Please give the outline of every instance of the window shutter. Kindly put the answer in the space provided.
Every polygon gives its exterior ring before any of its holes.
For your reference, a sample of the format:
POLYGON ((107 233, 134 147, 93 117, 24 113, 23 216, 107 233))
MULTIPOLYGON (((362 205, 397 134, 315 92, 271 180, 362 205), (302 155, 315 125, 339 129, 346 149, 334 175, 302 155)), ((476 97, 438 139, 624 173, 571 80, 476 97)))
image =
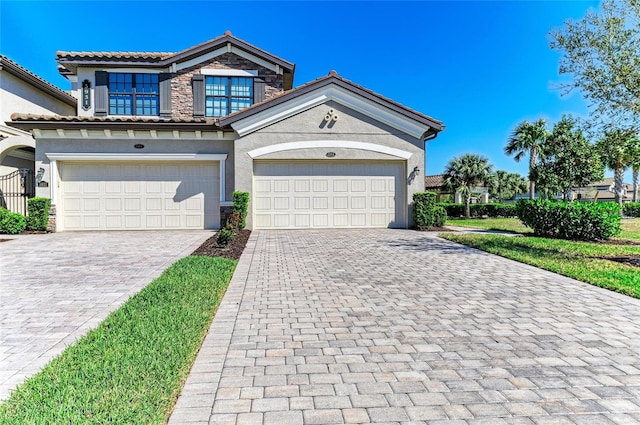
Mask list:
POLYGON ((261 102, 266 99, 265 98, 265 89, 266 83, 262 80, 260 80, 256 78, 254 78, 253 89, 254 95, 253 104, 261 102))
POLYGON ((160 117, 165 118, 171 118, 172 114, 171 109, 171 73, 159 73, 159 93, 160 113, 160 117))
POLYGON ((203 75, 198 74, 192 76, 193 99, 194 117, 205 117, 205 81, 203 75))
POLYGON ((94 95, 95 99, 94 116, 106 116, 108 113, 108 73, 105 71, 95 71, 95 84, 94 95))

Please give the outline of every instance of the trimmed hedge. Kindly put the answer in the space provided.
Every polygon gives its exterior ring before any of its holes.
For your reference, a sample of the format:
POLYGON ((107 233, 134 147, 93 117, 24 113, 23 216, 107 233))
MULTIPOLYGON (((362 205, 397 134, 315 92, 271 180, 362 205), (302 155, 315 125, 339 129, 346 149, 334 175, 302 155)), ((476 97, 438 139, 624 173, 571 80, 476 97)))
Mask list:
POLYGON ((536 236, 573 240, 597 240, 608 239, 619 234, 621 229, 620 207, 615 203, 589 203, 565 202, 540 199, 536 200, 519 200, 516 205, 518 217, 525 225, 533 229, 536 236))
POLYGON ((443 207, 439 206, 435 206, 432 211, 432 214, 434 221, 433 225, 436 227, 442 227, 446 224, 447 216, 446 210, 443 207))
POLYGON ((47 229, 49 213, 51 205, 51 201, 49 198, 36 197, 28 199, 27 208, 28 212, 26 224, 26 229, 34 231, 46 231, 47 229))
POLYGON ((447 217, 446 212, 443 208, 436 206, 436 200, 437 194, 432 192, 418 192, 413 194, 413 212, 412 212, 414 224, 418 230, 427 230, 433 227, 442 227, 445 223, 447 217))
POLYGON ((239 228, 243 230, 246 226, 246 217, 248 213, 249 194, 248 192, 234 191, 232 199, 233 201, 233 213, 238 213, 240 217, 240 221, 239 228))
POLYGON ((26 225, 26 217, 18 213, 10 212, 3 208, 7 212, 2 212, 2 218, 0 221, 0 233, 13 234, 17 234, 21 232, 25 229, 26 225))
POLYGON ((629 202, 623 204, 623 211, 624 215, 631 217, 640 217, 640 202, 629 202))
MULTIPOLYGON (((483 216, 492 217, 517 217, 515 204, 509 204, 489 203, 487 204, 471 204, 470 209, 471 217, 485 217, 483 216)), ((436 205, 443 207, 449 217, 460 217, 464 216, 464 211, 465 205, 462 203, 439 203, 436 205)))

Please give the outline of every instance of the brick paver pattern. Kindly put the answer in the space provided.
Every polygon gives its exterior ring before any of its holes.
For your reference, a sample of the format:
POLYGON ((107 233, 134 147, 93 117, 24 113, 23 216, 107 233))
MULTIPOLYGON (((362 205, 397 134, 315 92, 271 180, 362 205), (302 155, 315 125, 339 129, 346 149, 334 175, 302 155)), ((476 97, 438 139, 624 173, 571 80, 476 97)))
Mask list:
POLYGON ((388 229, 384 230, 304 231, 254 231, 171 418, 169 424, 338 424, 342 423, 415 424, 640 424, 640 301, 519 263, 450 243, 427 233, 388 229))
POLYGON ((208 237, 212 236, 212 231, 149 231, 145 232, 72 232, 12 236, 0 235, 9 241, 0 243, 0 400, 5 399, 25 378, 34 374, 76 340, 105 319, 108 314, 149 283, 173 262, 191 253, 208 237))

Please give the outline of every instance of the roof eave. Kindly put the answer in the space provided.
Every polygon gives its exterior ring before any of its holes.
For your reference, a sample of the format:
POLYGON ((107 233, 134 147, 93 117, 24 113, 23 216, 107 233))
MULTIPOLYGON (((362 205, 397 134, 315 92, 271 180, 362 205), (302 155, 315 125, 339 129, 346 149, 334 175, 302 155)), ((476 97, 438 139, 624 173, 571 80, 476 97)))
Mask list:
POLYGON ((4 56, 0 56, 0 68, 30 84, 72 107, 77 107, 77 99, 69 94, 65 92, 25 69, 4 56))
POLYGON ((46 130, 51 129, 88 129, 139 130, 157 130, 161 129, 178 130, 190 130, 213 131, 222 130, 215 123, 210 121, 204 122, 196 122, 150 121, 78 121, 56 120, 20 120, 6 122, 9 126, 23 130, 28 131, 36 129, 46 130))

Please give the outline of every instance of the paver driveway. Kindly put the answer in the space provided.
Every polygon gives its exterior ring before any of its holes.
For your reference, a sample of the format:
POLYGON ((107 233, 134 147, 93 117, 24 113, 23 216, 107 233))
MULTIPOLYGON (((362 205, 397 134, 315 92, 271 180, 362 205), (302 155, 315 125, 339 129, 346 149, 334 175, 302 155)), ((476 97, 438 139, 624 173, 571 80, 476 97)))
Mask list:
POLYGON ((149 283, 173 262, 189 254, 211 235, 210 231, 151 231, 147 232, 120 232, 62 233, 39 235, 0 236, 11 241, 0 243, 0 400, 5 399, 13 389, 27 377, 35 373, 68 345, 104 320, 108 314, 149 283))
POLYGON ((401 230, 354 230, 346 231, 254 231, 169 423, 252 424, 410 423, 487 424, 640 423, 640 301, 495 256, 450 243, 428 234, 401 230))

